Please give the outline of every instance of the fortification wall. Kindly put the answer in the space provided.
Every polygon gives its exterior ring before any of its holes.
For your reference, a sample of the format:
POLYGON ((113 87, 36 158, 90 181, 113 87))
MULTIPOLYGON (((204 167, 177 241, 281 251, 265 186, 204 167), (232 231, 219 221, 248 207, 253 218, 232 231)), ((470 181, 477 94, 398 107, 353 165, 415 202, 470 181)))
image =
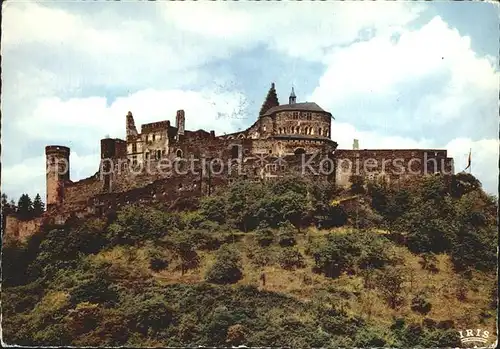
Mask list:
POLYGON ((19 220, 16 216, 9 215, 3 218, 7 219, 6 220, 5 235, 4 234, 5 241, 10 241, 15 240, 24 241, 30 236, 37 232, 40 228, 43 221, 42 217, 35 218, 30 220, 19 220))
POLYGON ((85 202, 92 197, 96 195, 102 191, 103 186, 102 182, 99 177, 99 172, 94 175, 85 179, 75 182, 65 182, 64 206, 74 204, 80 202, 85 202))
POLYGON ((414 176, 432 175, 437 173, 444 174, 453 174, 453 159, 447 157, 447 151, 442 149, 390 149, 350 150, 338 149, 335 154, 337 164, 336 183, 342 186, 346 186, 350 184, 349 180, 351 175, 359 175, 363 177, 367 180, 375 180, 383 178, 388 181, 402 179, 414 176))

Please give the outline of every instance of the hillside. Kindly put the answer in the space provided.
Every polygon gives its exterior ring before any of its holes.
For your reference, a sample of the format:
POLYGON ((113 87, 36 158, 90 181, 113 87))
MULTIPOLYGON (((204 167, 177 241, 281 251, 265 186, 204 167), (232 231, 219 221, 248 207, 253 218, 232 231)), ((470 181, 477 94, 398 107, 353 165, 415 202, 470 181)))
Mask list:
POLYGON ((496 273, 497 201, 483 192, 478 181, 467 173, 449 177, 429 177, 402 183, 397 187, 357 180, 350 190, 340 190, 323 183, 313 183, 294 178, 268 183, 238 182, 210 197, 178 204, 179 210, 167 212, 163 207, 130 206, 99 219, 68 221, 65 226, 46 226, 25 245, 3 246, 2 328, 4 343, 30 345, 224 346, 228 345, 314 347, 358 346, 362 347, 461 346, 457 330, 479 328, 490 332, 489 344, 495 341, 497 277, 496 273))

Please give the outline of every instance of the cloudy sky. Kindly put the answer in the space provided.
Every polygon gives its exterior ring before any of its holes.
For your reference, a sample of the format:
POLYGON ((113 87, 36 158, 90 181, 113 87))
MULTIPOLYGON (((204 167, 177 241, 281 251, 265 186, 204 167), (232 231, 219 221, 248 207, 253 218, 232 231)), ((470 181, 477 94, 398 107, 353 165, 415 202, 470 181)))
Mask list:
POLYGON ((2 192, 16 198, 22 193, 45 195, 44 145, 59 144, 71 147, 71 180, 89 177, 99 168, 99 139, 107 136, 125 138, 125 113, 132 110, 137 124, 168 119, 174 122, 176 109, 186 110, 186 128, 213 130, 218 134, 244 129, 254 121, 271 82, 275 82, 281 104, 287 102, 291 86, 295 86, 298 101, 314 101, 334 115, 331 133, 341 148, 351 148, 353 138, 360 139, 360 148, 445 148, 454 157, 457 171, 464 169, 468 151, 472 147, 472 173, 478 177, 489 192, 496 193, 498 176, 498 98, 499 94, 498 39, 499 7, 489 3, 407 2, 241 2, 235 3, 209 2, 44 2, 8 1, 2 7, 2 192))

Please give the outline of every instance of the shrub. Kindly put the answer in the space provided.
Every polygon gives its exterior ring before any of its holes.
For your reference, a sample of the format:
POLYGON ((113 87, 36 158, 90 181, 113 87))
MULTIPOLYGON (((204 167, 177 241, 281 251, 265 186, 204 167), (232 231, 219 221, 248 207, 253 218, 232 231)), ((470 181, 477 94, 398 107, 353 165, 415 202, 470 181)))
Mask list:
POLYGON ((315 270, 324 273, 326 276, 333 277, 339 276, 342 272, 354 272, 356 266, 361 269, 374 268, 381 268, 392 263, 392 258, 390 254, 392 244, 385 238, 373 232, 359 232, 355 234, 344 234, 340 235, 334 234, 327 235, 327 242, 318 246, 312 247, 312 254, 315 260, 315 270))
POLYGON ((229 327, 227 331, 227 335, 226 340, 227 343, 232 345, 232 346, 236 345, 237 346, 243 343, 245 339, 245 328, 241 324, 237 324, 229 327))
POLYGON ((225 284, 234 283, 241 279, 242 275, 241 268, 241 259, 238 251, 233 249, 228 245, 224 245, 217 251, 216 260, 215 262, 207 272, 206 277, 207 281, 214 283, 221 284, 225 284))
POLYGON ((426 314, 430 312, 431 308, 431 304, 423 294, 418 294, 412 299, 411 306, 411 310, 415 312, 418 312, 425 315, 426 314))
POLYGON ((278 258, 278 262, 280 266, 284 269, 288 269, 288 270, 297 268, 301 268, 305 267, 304 257, 302 255, 297 249, 293 248, 285 248, 279 253, 278 258))
POLYGON ((152 257, 150 260, 150 267, 153 271, 157 272, 164 269, 168 267, 168 261, 165 259, 157 257, 152 257))
POLYGON ((143 301, 136 303, 136 306, 132 314, 132 324, 135 329, 141 333, 146 334, 150 331, 156 332, 169 326, 173 317, 173 310, 167 303, 166 299, 162 296, 157 295, 152 298, 144 299, 143 301))
POLYGON ((371 328, 364 328, 356 334, 354 342, 354 346, 362 348, 363 347, 371 347, 369 348, 378 347, 382 347, 386 344, 386 340, 384 338, 383 334, 379 331, 375 329, 371 328))
POLYGON ((421 259, 419 262, 422 267, 422 269, 427 270, 433 273, 437 273, 439 271, 438 266, 437 268, 438 262, 436 256, 432 253, 424 253, 421 255, 421 259))
POLYGON ((274 262, 274 251, 273 251, 269 249, 258 249, 250 255, 246 255, 251 259, 252 264, 257 265, 255 266, 262 267, 272 265, 274 262))
POLYGON ((280 246, 285 247, 293 246, 297 243, 295 238, 293 229, 288 225, 284 225, 279 228, 278 238, 278 242, 280 246))
POLYGON ((269 228, 259 228, 256 232, 256 238, 259 245, 265 247, 271 245, 274 240, 274 236, 273 231, 269 228))
POLYGON ((387 267, 386 269, 380 270, 376 279, 376 283, 381 292, 391 308, 395 309, 399 305, 400 305, 403 299, 401 295, 403 290, 403 285, 405 281, 404 273, 401 269, 393 267, 387 267))

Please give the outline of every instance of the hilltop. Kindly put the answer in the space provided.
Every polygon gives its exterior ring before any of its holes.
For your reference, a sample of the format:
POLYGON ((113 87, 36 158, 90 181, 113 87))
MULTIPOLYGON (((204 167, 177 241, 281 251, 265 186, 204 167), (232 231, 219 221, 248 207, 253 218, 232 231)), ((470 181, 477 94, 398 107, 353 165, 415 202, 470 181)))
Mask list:
POLYGON ((350 189, 338 189, 327 183, 294 178, 262 182, 238 181, 211 196, 179 202, 168 210, 160 205, 131 205, 100 218, 68 220, 64 226, 45 226, 24 244, 17 242, 3 248, 2 264, 3 276, 2 310, 4 343, 30 345, 224 346, 230 345, 311 347, 356 346, 460 346, 457 330, 479 327, 490 332, 490 343, 494 343, 497 302, 496 248, 498 203, 496 199, 484 193, 479 182, 469 174, 462 173, 452 176, 427 176, 390 186, 385 183, 364 183, 361 178, 352 178, 350 189))

